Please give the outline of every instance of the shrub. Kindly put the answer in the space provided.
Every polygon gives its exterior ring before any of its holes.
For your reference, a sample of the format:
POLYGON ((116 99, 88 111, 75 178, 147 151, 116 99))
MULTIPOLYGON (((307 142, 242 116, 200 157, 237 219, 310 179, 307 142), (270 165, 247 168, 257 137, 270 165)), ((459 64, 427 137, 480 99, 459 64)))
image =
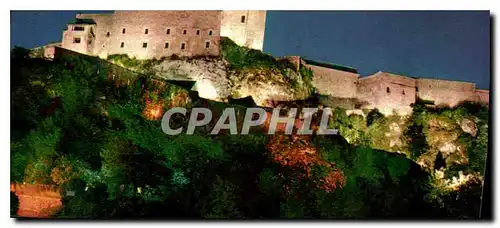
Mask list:
POLYGON ((248 48, 244 47, 238 45, 228 38, 221 38, 221 52, 224 59, 228 61, 232 69, 240 70, 249 69, 274 69, 283 70, 287 68, 293 68, 293 64, 292 64, 287 60, 277 60, 272 56, 264 53, 258 50, 248 48))
POLYGON ((370 111, 367 116, 367 125, 368 127, 374 123, 376 121, 380 119, 384 118, 384 115, 377 110, 379 109, 374 109, 370 111))

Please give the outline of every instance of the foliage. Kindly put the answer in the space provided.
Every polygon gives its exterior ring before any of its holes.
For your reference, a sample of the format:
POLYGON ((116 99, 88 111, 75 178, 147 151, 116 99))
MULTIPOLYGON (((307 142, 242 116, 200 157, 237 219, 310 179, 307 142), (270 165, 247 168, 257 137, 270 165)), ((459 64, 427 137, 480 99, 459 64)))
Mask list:
POLYGON ((477 136, 472 142, 468 150, 469 166, 473 171, 478 172, 483 176, 486 164, 486 160, 488 153, 489 144, 488 131, 488 125, 484 124, 479 127, 477 136))
POLYGON ((368 139, 366 134, 367 128, 366 123, 363 117, 359 115, 353 115, 347 116, 345 110, 341 108, 335 108, 332 124, 334 129, 338 129, 339 133, 351 143, 354 144, 361 144, 363 145, 368 144, 368 139))
POLYGON ((221 49, 222 57, 229 63, 231 68, 236 70, 255 69, 274 69, 283 70, 287 68, 292 68, 293 70, 293 65, 286 60, 277 60, 272 56, 261 52, 261 51, 237 45, 236 43, 228 38, 222 38, 220 42, 221 42, 221 49))
POLYGON ((138 59, 134 57, 130 57, 126 54, 116 54, 112 55, 108 55, 107 60, 113 63, 114 63, 131 70, 143 73, 151 73, 152 67, 153 65, 158 64, 164 60, 165 60, 165 58, 159 59, 151 59, 144 60, 138 59))
POLYGON ((383 114, 378 111, 378 109, 372 109, 367 115, 366 122, 367 120, 367 126, 369 127, 375 122, 383 118, 384 118, 383 114))
POLYGON ((424 134, 424 127, 426 122, 425 119, 426 111, 424 105, 416 104, 413 108, 412 116, 411 116, 409 121, 410 125, 406 128, 404 134, 408 140, 408 144, 410 147, 410 157, 413 159, 417 159, 419 156, 427 151, 429 147, 426 138, 424 134))
MULTIPOLYGON (((173 136, 162 133, 160 120, 147 118, 144 112, 150 103, 160 104, 161 113, 172 107, 208 107, 217 112, 232 105, 201 99, 176 86, 147 77, 130 78, 129 84, 121 82, 121 71, 95 59, 76 56, 53 62, 31 58, 24 49, 15 49, 11 57, 11 95, 12 99, 11 122, 11 177, 14 182, 33 182, 59 186, 62 192, 73 191, 75 196, 64 195, 62 210, 54 216, 61 218, 230 218, 419 218, 428 217, 434 213, 447 213, 446 209, 433 210, 439 202, 421 200, 434 190, 427 187, 428 175, 416 164, 407 158, 370 148, 368 142, 372 129, 383 129, 384 122, 394 120, 369 113, 369 124, 359 115, 346 116, 345 110, 337 109, 331 123, 349 142, 339 135, 290 136, 266 135, 262 128, 249 135, 233 135, 222 133, 215 136, 205 134, 209 129, 198 128, 195 135, 180 134, 173 136), (119 74, 115 80, 108 76, 113 73, 119 74)), ((223 55, 235 70, 266 68, 284 69, 290 66, 259 52, 224 43, 223 55)), ((482 152, 487 150, 488 124, 484 111, 477 112, 464 106, 464 110, 443 112, 442 117, 479 116, 479 130, 476 138, 463 138, 476 154, 468 150, 470 164, 478 171, 485 158, 482 152)), ((426 121, 440 114, 422 107, 412 121, 423 127, 414 133, 424 135, 426 121)), ((112 60, 128 66, 146 67, 148 63, 122 56, 110 56, 112 60)), ((441 201, 450 205, 460 205, 450 196, 436 194, 441 201)), ((307 84, 313 75, 301 69, 302 80, 307 84)), ((186 118, 173 118, 176 125, 185 127, 186 118)), ((450 215, 461 215, 461 211, 454 209, 450 215)))

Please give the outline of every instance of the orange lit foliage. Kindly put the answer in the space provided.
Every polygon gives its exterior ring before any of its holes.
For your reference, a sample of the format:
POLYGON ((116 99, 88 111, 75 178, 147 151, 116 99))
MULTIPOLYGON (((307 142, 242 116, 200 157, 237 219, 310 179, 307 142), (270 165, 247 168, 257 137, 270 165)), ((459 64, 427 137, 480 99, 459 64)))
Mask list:
MULTIPOLYGON (((153 120, 157 120, 161 118, 163 114, 163 110, 164 104, 163 100, 159 98, 160 94, 164 93, 163 92, 164 83, 154 80, 150 80, 150 84, 151 85, 147 86, 151 88, 143 88, 145 89, 144 96, 145 103, 145 107, 143 111, 143 115, 148 119, 153 120)), ((144 84, 143 87, 145 87, 144 84)))
POLYGON ((183 107, 187 105, 190 101, 189 95, 187 91, 171 85, 166 85, 164 82, 152 79, 148 81, 148 86, 143 86, 144 92, 145 107, 143 111, 143 115, 148 119, 152 120, 156 120, 161 119, 164 112, 164 108, 183 107), (164 93, 168 93, 169 97, 164 97, 164 93))
POLYGON ((143 113, 146 118, 152 120, 157 120, 161 118, 163 113, 163 103, 161 102, 152 102, 151 99, 147 98, 146 99, 146 106, 144 109, 143 113))
POLYGON ((47 185, 33 184, 19 184, 11 184, 11 191, 15 193, 19 200, 19 205, 17 213, 18 216, 27 217, 43 218, 47 218, 54 214, 62 207, 61 196, 59 191, 56 187, 47 185))
POLYGON ((319 157, 314 146, 310 142, 310 136, 304 136, 300 137, 296 135, 287 136, 285 135, 274 135, 267 147, 271 153, 274 160, 284 166, 299 168, 304 170, 304 174, 300 175, 301 178, 313 178, 312 171, 312 167, 315 165, 325 166, 329 173, 324 177, 322 177, 318 180, 313 180, 316 186, 328 192, 332 192, 338 187, 342 187, 345 183, 345 178, 343 175, 342 171, 335 167, 333 163, 326 162, 319 157))

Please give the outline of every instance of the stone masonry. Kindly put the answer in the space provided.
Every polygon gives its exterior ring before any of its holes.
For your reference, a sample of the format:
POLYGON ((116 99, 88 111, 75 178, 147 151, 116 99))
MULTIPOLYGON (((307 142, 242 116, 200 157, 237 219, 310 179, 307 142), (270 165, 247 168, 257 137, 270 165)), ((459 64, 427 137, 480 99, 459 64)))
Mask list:
POLYGON ((485 90, 477 89, 474 83, 434 79, 409 77, 385 72, 378 72, 372 75, 364 77, 360 77, 356 70, 348 67, 305 60, 298 56, 288 56, 287 59, 296 65, 298 70, 302 66, 307 67, 313 71, 314 76, 313 81, 313 85, 320 94, 343 98, 355 98, 366 103, 360 109, 377 109, 384 114, 389 115, 395 112, 399 114, 406 115, 411 113, 412 109, 410 105, 415 103, 419 99, 431 101, 438 106, 444 105, 452 107, 464 101, 470 101, 489 104, 489 90, 485 90))
POLYGON ((183 11, 116 11, 112 14, 77 14, 75 20, 68 24, 67 30, 63 31, 62 47, 80 53, 105 58, 109 55, 118 54, 124 54, 141 59, 159 58, 172 55, 183 56, 217 56, 219 51, 219 41, 221 36, 228 37, 240 45, 259 50, 263 49, 266 15, 266 11, 203 11, 199 10, 183 11))

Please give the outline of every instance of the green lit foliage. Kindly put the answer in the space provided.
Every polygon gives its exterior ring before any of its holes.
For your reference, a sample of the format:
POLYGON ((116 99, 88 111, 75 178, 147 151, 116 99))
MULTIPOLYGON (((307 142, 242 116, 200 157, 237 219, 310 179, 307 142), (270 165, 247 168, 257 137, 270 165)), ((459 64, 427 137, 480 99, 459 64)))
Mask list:
POLYGON ((165 60, 165 58, 159 59, 144 60, 138 59, 134 57, 130 57, 126 54, 116 54, 112 55, 108 55, 107 60, 120 66, 124 67, 133 71, 144 73, 153 73, 152 68, 155 64, 159 64, 161 61, 165 60))
POLYGON ((486 163, 486 158, 487 158, 489 142, 488 131, 488 125, 483 124, 479 126, 478 133, 477 137, 473 140, 468 149, 469 166, 473 171, 481 173, 483 176, 486 163))
POLYGON ((424 105, 420 104, 413 105, 413 111, 412 115, 409 120, 410 124, 405 130, 404 134, 408 140, 408 144, 410 148, 410 157, 413 159, 417 159, 419 156, 427 151, 429 147, 424 132, 424 128, 426 121, 425 119, 426 115, 426 110, 424 105))
POLYGON ((353 147, 340 137, 336 136, 332 138, 319 138, 315 140, 319 152, 327 161, 335 163, 345 175, 347 180, 344 186, 330 194, 319 191, 314 193, 317 211, 322 217, 335 218, 369 218, 381 216, 409 218, 423 216, 426 212, 419 209, 407 207, 414 204, 422 204, 420 208, 426 208, 432 206, 421 200, 426 193, 425 184, 427 180, 426 175, 415 163, 403 156, 371 149, 367 147, 353 147))
POLYGON ((333 120, 332 122, 333 128, 338 130, 340 134, 345 138, 352 144, 361 144, 363 145, 368 143, 368 139, 366 134, 367 128, 366 123, 363 117, 359 115, 353 115, 347 116, 345 110, 341 108, 336 108, 334 112, 333 120))
POLYGON ((368 128, 369 127, 374 123, 384 118, 383 114, 378 111, 378 109, 372 109, 368 114, 366 119, 367 123, 368 128))
POLYGON ((236 186, 230 182, 223 180, 218 176, 217 176, 211 192, 208 198, 208 202, 205 206, 203 214, 203 218, 214 219, 221 219, 236 218, 240 217, 240 213, 235 202, 238 193, 234 191, 236 190, 236 186))
MULTIPOLYGON (((427 217, 431 207, 422 200, 426 192, 426 174, 414 163, 406 158, 367 147, 367 130, 378 129, 386 119, 375 113, 368 115, 368 123, 360 116, 347 116, 344 110, 336 110, 332 125, 339 130, 342 136, 312 136, 317 156, 338 168, 347 182, 330 193, 318 187, 315 182, 326 176, 326 166, 314 166, 311 178, 303 178, 304 170, 282 166, 272 159, 267 148, 273 138, 259 131, 249 135, 236 135, 222 134, 215 136, 204 135, 202 129, 194 135, 181 134, 174 136, 163 134, 159 120, 151 120, 144 117, 145 97, 149 97, 153 102, 164 102, 168 105, 208 107, 218 113, 229 104, 190 98, 185 91, 168 83, 155 85, 149 77, 131 78, 128 84, 108 80, 110 73, 116 73, 117 78, 124 77, 121 71, 95 59, 76 56, 53 62, 31 59, 23 49, 15 49, 12 54, 12 101, 11 168, 12 181, 31 181, 61 186, 62 192, 73 191, 76 195, 63 197, 63 208, 56 217, 63 218, 315 218, 393 218, 427 217), (349 138, 350 144, 342 137, 349 138)), ((255 69, 289 69, 288 65, 257 51, 236 46, 232 43, 223 43, 223 55, 234 70, 255 69)), ((477 138, 462 137, 476 154, 468 152, 471 165, 478 171, 485 158, 482 152, 487 150, 487 112, 464 107, 463 111, 442 112, 446 118, 457 118, 461 115, 480 116, 477 138)), ((109 57, 130 67, 149 68, 155 61, 143 62, 122 56, 109 57)), ((423 108, 413 119, 422 126, 436 113, 423 108)), ((302 68, 300 73, 304 82, 309 84, 313 76, 302 68)), ((175 119, 177 125, 185 127, 184 119, 175 119)), ((442 200, 452 203, 452 197, 441 196, 442 200)))
POLYGON ((228 38, 222 38, 220 42, 221 42, 221 49, 222 55, 225 60, 229 62, 231 68, 236 70, 255 69, 274 69, 283 70, 287 68, 293 68, 292 64, 285 60, 276 60, 273 56, 265 54, 258 50, 252 49, 238 45, 228 38))

